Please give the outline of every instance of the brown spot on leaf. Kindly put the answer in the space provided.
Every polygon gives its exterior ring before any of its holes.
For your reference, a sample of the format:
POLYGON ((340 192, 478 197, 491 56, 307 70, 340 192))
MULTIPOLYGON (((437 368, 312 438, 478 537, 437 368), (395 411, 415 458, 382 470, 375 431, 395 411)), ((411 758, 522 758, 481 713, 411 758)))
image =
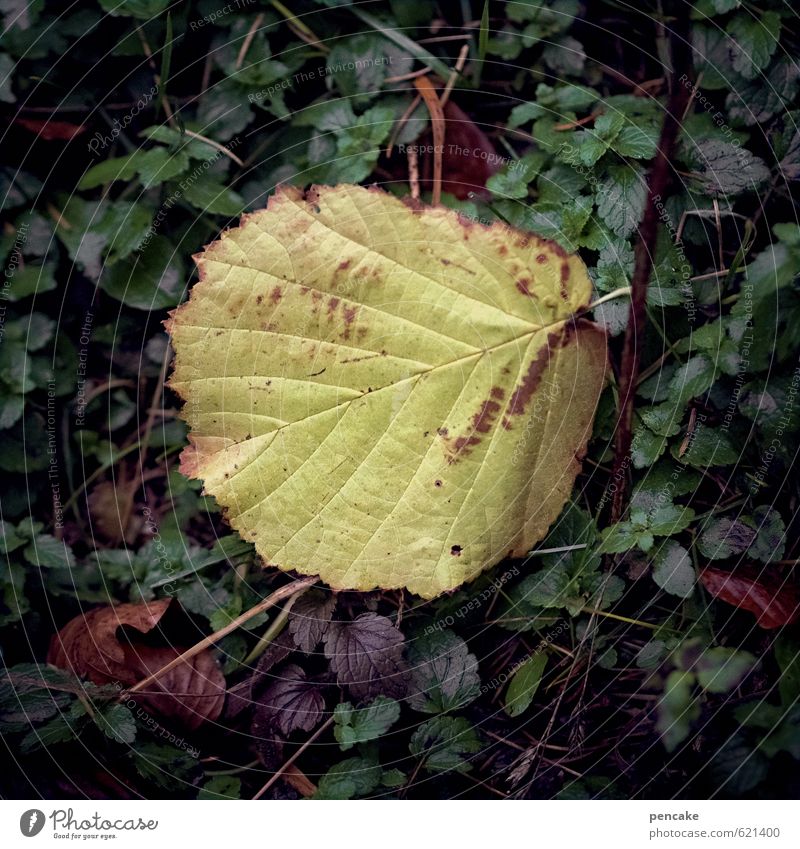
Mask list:
POLYGON ((340 303, 340 299, 336 297, 331 297, 328 302, 328 314, 332 316, 335 311, 340 303))
POLYGON ((547 258, 545 254, 538 254, 536 258, 537 263, 541 264, 545 264, 547 262, 547 258))
POLYGON ((491 390, 491 396, 496 399, 501 400, 503 399, 505 394, 504 390, 500 387, 493 387, 491 390))
POLYGON ((568 293, 567 283, 569 279, 570 273, 569 263, 567 261, 563 261, 561 266, 560 285, 560 294, 563 300, 568 301, 569 297, 569 291, 568 293))
POLYGON ((271 293, 270 298, 272 303, 276 305, 279 303, 282 297, 282 290, 279 286, 275 286, 271 293))
POLYGON ((349 307, 343 304, 344 331, 343 334, 343 339, 348 340, 351 334, 352 326, 355 320, 358 310, 357 306, 349 307))
POLYGON ((528 403, 536 391, 543 373, 549 365, 553 349, 563 344, 564 334, 560 333, 549 333, 547 343, 537 353, 536 357, 531 361, 521 382, 512 395, 507 410, 508 415, 519 415, 523 413, 528 403))
POLYGON ((459 457, 468 453, 470 448, 481 443, 482 437, 478 435, 490 432, 501 408, 499 402, 492 400, 486 400, 472 417, 470 425, 471 429, 469 433, 449 441, 450 454, 448 458, 448 463, 454 463, 459 457))
POLYGON ((451 548, 451 555, 454 556, 460 556, 462 552, 462 546, 458 545, 453 545, 451 548))
POLYGON ((348 259, 340 262, 338 266, 338 271, 343 271, 350 267, 351 261, 352 260, 348 259))
POLYGON ((529 287, 531 281, 527 278, 522 278, 516 281, 516 288, 524 295, 528 297, 533 297, 529 287))
POLYGON ((258 295, 256 298, 256 302, 259 306, 261 304, 263 300, 263 296, 262 295, 258 295))
POLYGON ((435 487, 440 488, 443 484, 442 485, 442 480, 438 479, 436 481, 435 479, 434 485, 435 487))

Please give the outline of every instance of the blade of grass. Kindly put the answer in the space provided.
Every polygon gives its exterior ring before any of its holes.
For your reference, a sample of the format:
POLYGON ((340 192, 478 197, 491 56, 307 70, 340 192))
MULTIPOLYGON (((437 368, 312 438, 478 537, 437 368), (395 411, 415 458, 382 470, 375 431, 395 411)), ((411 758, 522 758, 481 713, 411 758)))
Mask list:
POLYGON ((445 80, 450 76, 450 70, 444 62, 422 47, 416 42, 397 30, 388 26, 369 13, 357 8, 351 8, 352 13, 367 25, 372 27, 394 43, 406 50, 415 58, 428 65, 445 80))
POLYGON ((478 47, 478 59, 475 65, 474 78, 474 84, 476 88, 480 85, 481 76, 488 45, 489 17, 489 0, 485 0, 480 25, 478 47))

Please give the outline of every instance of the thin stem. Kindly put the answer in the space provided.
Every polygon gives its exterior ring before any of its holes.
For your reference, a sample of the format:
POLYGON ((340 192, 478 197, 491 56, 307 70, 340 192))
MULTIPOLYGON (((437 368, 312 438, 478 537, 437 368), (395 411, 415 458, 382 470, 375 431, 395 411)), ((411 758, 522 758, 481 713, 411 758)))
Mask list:
POLYGON ((305 588, 290 597, 280 612, 269 625, 262 636, 253 648, 250 653, 246 656, 241 665, 247 666, 260 656, 264 652, 268 646, 282 630, 287 620, 292 607, 297 600, 306 592, 305 588))
POLYGON ((589 305, 588 309, 593 309, 601 304, 624 297, 628 297, 632 294, 632 289, 629 285, 628 287, 623 287, 616 289, 594 301, 589 305))
POLYGON ((283 600, 299 592, 304 591, 318 580, 318 576, 310 576, 296 581, 278 589, 249 610, 245 612, 222 628, 202 640, 176 657, 158 670, 140 681, 127 690, 120 694, 120 698, 124 698, 133 693, 143 690, 154 681, 173 669, 189 660, 214 644, 249 620, 283 600))
POLYGON ((261 798, 267 791, 280 777, 302 754, 325 730, 333 724, 334 719, 333 715, 314 732, 303 744, 276 772, 262 787, 253 797, 253 801, 261 798))

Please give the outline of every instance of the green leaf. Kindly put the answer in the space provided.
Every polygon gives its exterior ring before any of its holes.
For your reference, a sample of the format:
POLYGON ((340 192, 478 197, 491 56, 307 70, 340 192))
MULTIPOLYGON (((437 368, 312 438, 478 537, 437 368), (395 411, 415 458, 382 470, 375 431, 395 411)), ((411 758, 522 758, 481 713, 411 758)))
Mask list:
POLYGON ((95 721, 106 736, 119 743, 130 744, 135 741, 137 730, 136 722, 132 713, 125 705, 116 704, 107 707, 95 715, 95 721))
POLYGON ((200 800, 240 799, 242 782, 240 778, 236 776, 215 776, 205 782, 197 797, 200 800))
POLYGON ((663 453, 668 445, 666 439, 662 436, 653 432, 647 428, 637 425, 634 429, 633 439, 631 447, 631 457, 634 467, 639 469, 651 466, 663 453))
POLYGON ((658 138, 657 132, 649 128, 632 125, 623 128, 612 144, 612 148, 620 155, 637 159, 650 159, 655 156, 657 150, 658 138))
POLYGON ((140 158, 144 155, 143 151, 137 150, 126 156, 107 159, 90 168, 79 181, 78 188, 84 190, 91 189, 118 180, 131 180, 138 171, 140 158))
POLYGON ((426 770, 433 773, 451 771, 466 772, 472 769, 468 756, 478 752, 483 748, 472 724, 463 717, 439 716, 425 722, 415 731, 411 739, 409 748, 412 755, 422 758, 423 765, 426 770))
POLYGON ((171 0, 99 0, 100 6, 112 16, 128 16, 147 21, 154 19, 167 8, 171 0))
POLYGON ((658 507, 647 514, 647 526, 652 533, 657 536, 668 536, 676 534, 690 526, 695 516, 695 511, 691 508, 670 504, 665 504, 658 507))
POLYGON ((723 518, 710 519, 706 524, 697 542, 698 549, 704 557, 714 560, 727 558, 744 553, 755 542, 756 532, 754 528, 739 519, 723 518))
POLYGON ((50 535, 38 535, 24 550, 25 557, 33 565, 48 568, 74 568, 76 563, 72 551, 65 542, 50 535))
POLYGON ((345 800, 360 796, 366 796, 380 784, 382 773, 381 767, 375 762, 361 757, 354 757, 345 760, 331 767, 318 783, 318 789, 314 799, 345 800))
POLYGON ((715 364, 704 353, 692 358, 677 369, 669 385, 669 395, 676 405, 683 405, 690 400, 703 394, 713 385, 716 374, 715 364))
POLYGON ((671 451, 672 455, 681 462, 697 468, 705 468, 717 465, 728 465, 737 462, 740 455, 726 433, 719 429, 710 428, 705 426, 697 426, 691 436, 688 449, 681 455, 679 445, 673 445, 671 451))
POLYGON ((783 706, 788 707, 795 703, 800 697, 800 644, 796 638, 786 632, 782 632, 775 642, 774 647, 775 660, 780 670, 780 676, 778 680, 778 686, 783 706))
POLYGON ((642 216, 647 193, 647 189, 643 174, 637 167, 630 165, 622 165, 608 167, 608 175, 598 187, 595 197, 599 216, 617 236, 628 237, 634 232, 642 216))
POLYGON ((542 653, 530 657, 516 669, 506 691, 504 702, 505 712, 512 717, 520 716, 531 704, 540 684, 547 661, 547 655, 542 653))
POLYGON ((733 196, 743 192, 755 190, 770 177, 770 172, 764 162, 741 145, 715 138, 699 142, 692 150, 693 176, 698 180, 702 191, 712 196, 733 196))
POLYGON ((598 548, 598 553, 624 553, 640 544, 642 531, 628 522, 619 522, 604 529, 601 538, 601 542, 598 548))
POLYGON ((558 562, 525 578, 518 587, 518 593, 523 595, 527 603, 540 607, 563 607, 568 594, 571 583, 571 579, 563 562, 558 562))
POLYGON ((664 591, 682 598, 688 598, 692 593, 696 580, 696 576, 689 552, 675 541, 669 539, 657 550, 653 563, 653 579, 664 591))
POLYGON ((766 11, 756 18, 749 12, 735 15, 726 28, 735 45, 733 52, 733 68, 745 78, 751 79, 764 69, 777 48, 781 30, 781 18, 777 11, 766 11))
POLYGON ((25 536, 17 535, 13 525, 4 521, 0 521, 0 551, 7 554, 24 545, 28 538, 25 536))
POLYGON ((144 187, 149 188, 167 181, 183 173, 189 166, 189 155, 183 151, 171 152, 165 147, 157 147, 139 154, 136 163, 136 169, 144 187))
POLYGON ((185 285, 183 265, 179 253, 166 237, 154 234, 152 229, 142 244, 142 250, 131 258, 122 260, 112 267, 103 269, 99 285, 108 294, 130 307, 141 310, 152 311, 174 306, 180 301, 185 285))
MULTIPOLYGON (((785 113, 786 104, 794 102, 800 83, 800 68, 790 55, 779 55, 768 67, 764 74, 765 79, 760 76, 736 86, 726 97, 727 112, 732 121, 740 121, 746 125, 751 126, 766 122, 775 115, 785 113)), ((728 88, 731 80, 724 80, 721 87, 728 88)))
POLYGON ((193 178, 193 171, 180 185, 183 197, 195 207, 206 213, 234 216, 241 214, 246 205, 242 197, 236 192, 224 186, 213 177, 208 174, 193 178))
POLYGON ((720 694, 730 692, 738 686, 744 678, 756 665, 756 657, 745 651, 718 647, 714 647, 704 651, 696 662, 694 669, 699 685, 709 692, 720 694))
POLYGON ((136 746, 131 748, 128 756, 133 762, 136 770, 141 777, 155 784, 165 790, 174 789, 175 781, 182 781, 191 784, 193 774, 197 769, 197 753, 193 750, 185 750, 169 745, 163 745, 152 742, 145 742, 139 741, 136 746))
POLYGON ((334 735, 344 752, 357 744, 371 741, 384 735, 400 716, 400 706, 397 701, 380 695, 375 700, 363 707, 354 708, 350 702, 338 704, 334 711, 334 735))
POLYGON ((0 102, 11 103, 16 102, 16 97, 12 87, 13 73, 15 69, 15 64, 12 58, 5 52, 0 55, 0 102))
POLYGON ((32 729, 19 743, 20 750, 25 753, 30 753, 42 748, 47 749, 57 744, 75 741, 77 729, 77 722, 70 723, 66 715, 62 714, 42 725, 32 729))
POLYGON ((466 643, 452 631, 443 630, 419 638, 410 643, 408 658, 411 674, 412 690, 406 701, 417 710, 428 713, 440 713, 457 709, 474 700, 479 694, 480 682, 477 659, 468 650, 466 643))
POLYGON ((693 674, 681 670, 677 670, 670 673, 666 681, 664 693, 657 706, 657 715, 656 728, 667 751, 672 752, 690 735, 692 723, 700 717, 700 705, 693 693, 695 678, 693 674))
POLYGON ((753 523, 756 529, 756 537, 748 550, 748 556, 766 563, 783 559, 786 542, 786 527, 780 513, 770 506, 764 505, 756 508, 753 514, 753 523))
POLYGON ((682 410, 674 404, 668 402, 657 406, 645 407, 639 411, 640 418, 647 428, 659 435, 666 437, 675 436, 680 430, 680 421, 682 410))
POLYGON ((510 554, 524 557, 557 517, 571 489, 606 372, 606 337, 594 326, 569 318, 591 298, 591 284, 580 260, 504 225, 477 228, 444 207, 416 210, 378 190, 345 185, 312 189, 307 195, 288 187, 271 198, 269 209, 247 216, 240 227, 228 231, 198 259, 202 279, 169 322, 177 363, 169 385, 187 402, 183 413, 192 428, 192 445, 183 453, 182 472, 204 480, 205 489, 226 509, 228 520, 272 565, 317 574, 335 589, 406 588, 428 598, 452 589, 510 554), (551 419, 563 422, 554 433, 545 426, 551 419))

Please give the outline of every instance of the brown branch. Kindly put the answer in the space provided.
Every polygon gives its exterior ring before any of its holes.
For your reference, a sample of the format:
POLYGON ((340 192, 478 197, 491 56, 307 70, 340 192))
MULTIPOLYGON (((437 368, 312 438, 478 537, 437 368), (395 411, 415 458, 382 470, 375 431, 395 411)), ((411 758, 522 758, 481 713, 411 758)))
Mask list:
POLYGON ((633 405, 639 370, 639 363, 646 316, 646 298, 651 273, 663 198, 671 180, 671 156, 679 134, 682 120, 692 88, 688 80, 692 65, 688 15, 678 14, 674 20, 672 35, 672 60, 673 66, 670 93, 655 160, 650 173, 648 197, 635 248, 630 313, 623 346, 619 380, 619 404, 615 435, 615 453, 612 478, 616 485, 612 503, 611 522, 617 522, 622 517, 627 493, 627 481, 632 439, 633 405))

